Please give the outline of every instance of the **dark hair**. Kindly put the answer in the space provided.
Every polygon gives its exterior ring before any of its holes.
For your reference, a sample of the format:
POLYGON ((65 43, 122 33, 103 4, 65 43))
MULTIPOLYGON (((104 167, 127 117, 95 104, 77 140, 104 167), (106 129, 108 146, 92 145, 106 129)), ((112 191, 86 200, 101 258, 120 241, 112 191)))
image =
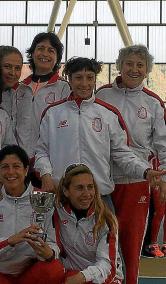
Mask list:
POLYGON ((71 77, 73 73, 74 73, 81 70, 86 69, 86 70, 94 72, 96 75, 101 72, 102 68, 102 62, 98 61, 94 60, 96 59, 92 59, 81 57, 72 57, 72 58, 68 60, 65 64, 63 72, 63 74, 68 76, 71 77))
POLYGON ((15 53, 19 55, 22 60, 22 64, 23 62, 23 57, 21 53, 16 47, 4 45, 1 45, 0 48, 0 103, 1 101, 2 92, 4 88, 4 84, 2 78, 2 61, 4 57, 9 55, 13 53, 15 53))
POLYGON ((29 62, 31 67, 34 73, 35 69, 35 66, 34 61, 32 57, 33 52, 34 52, 37 45, 38 44, 43 41, 45 40, 49 40, 50 44, 56 49, 57 53, 57 61, 53 69, 54 72, 58 70, 61 66, 60 63, 62 58, 63 50, 64 49, 63 45, 58 37, 55 33, 51 32, 44 32, 37 34, 34 38, 30 47, 31 48, 28 48, 26 52, 27 54, 28 62, 29 62))
POLYGON ((23 164, 25 169, 26 168, 29 166, 29 158, 27 154, 24 149, 17 145, 13 145, 15 144, 11 145, 8 145, 0 150, 0 162, 2 162, 4 158, 8 155, 16 155, 20 160, 23 164))
POLYGON ((21 53, 17 48, 13 46, 1 45, 0 48, 0 66, 2 62, 2 60, 3 58, 8 55, 14 53, 18 54, 21 58, 22 60, 22 64, 23 62, 23 57, 21 53))

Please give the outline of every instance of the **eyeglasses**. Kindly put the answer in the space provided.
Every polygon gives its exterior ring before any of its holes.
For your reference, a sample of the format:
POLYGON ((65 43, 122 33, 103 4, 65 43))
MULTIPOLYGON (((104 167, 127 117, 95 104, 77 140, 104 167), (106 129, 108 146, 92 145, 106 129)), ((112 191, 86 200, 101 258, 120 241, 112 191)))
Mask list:
POLYGON ((66 168, 65 173, 65 175, 77 167, 84 167, 88 168, 85 164, 79 163, 75 164, 77 163, 73 164, 72 164, 66 168))

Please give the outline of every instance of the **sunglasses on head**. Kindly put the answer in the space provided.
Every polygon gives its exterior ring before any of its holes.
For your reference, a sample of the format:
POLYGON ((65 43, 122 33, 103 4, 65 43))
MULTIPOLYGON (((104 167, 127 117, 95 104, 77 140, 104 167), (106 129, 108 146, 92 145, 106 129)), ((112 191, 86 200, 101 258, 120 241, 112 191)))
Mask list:
POLYGON ((79 166, 83 167, 87 167, 86 168, 88 167, 86 165, 81 163, 76 163, 78 164, 74 163, 76 164, 72 164, 66 168, 65 173, 65 175, 71 171, 72 170, 76 168, 77 167, 81 167, 79 166))

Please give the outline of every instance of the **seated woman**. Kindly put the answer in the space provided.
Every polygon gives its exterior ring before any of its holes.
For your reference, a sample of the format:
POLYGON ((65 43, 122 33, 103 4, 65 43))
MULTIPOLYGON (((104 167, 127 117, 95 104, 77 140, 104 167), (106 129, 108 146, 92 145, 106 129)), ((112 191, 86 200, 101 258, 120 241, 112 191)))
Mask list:
POLYGON ((61 263, 56 259, 59 255, 59 249, 55 242, 55 232, 52 225, 52 212, 47 212, 46 223, 47 242, 45 242, 34 234, 38 233, 39 227, 31 222, 33 215, 33 211, 30 203, 29 194, 32 188, 32 185, 27 186, 26 181, 26 177, 29 166, 29 159, 25 151, 17 145, 9 145, 0 150, 0 178, 2 179, 3 185, 2 192, 0 198, 0 283, 7 284, 30 284, 28 283, 35 284, 39 283, 42 284, 60 284, 63 276, 64 276, 64 269, 61 263))
POLYGON ((86 165, 80 164, 74 164, 67 168, 63 177, 61 178, 57 192, 56 201, 57 210, 55 210, 54 217, 57 243, 61 249, 61 260, 66 270, 64 284, 70 284, 95 283, 121 283, 123 277, 121 271, 121 267, 118 267, 117 252, 117 220, 101 199, 99 192, 92 173, 86 165))

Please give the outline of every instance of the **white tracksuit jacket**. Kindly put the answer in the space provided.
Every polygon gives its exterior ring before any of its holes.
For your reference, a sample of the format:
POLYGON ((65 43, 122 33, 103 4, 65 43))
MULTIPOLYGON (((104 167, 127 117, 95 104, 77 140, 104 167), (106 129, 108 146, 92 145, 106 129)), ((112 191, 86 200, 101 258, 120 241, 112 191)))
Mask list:
POLYGON ((0 108, 0 149, 8 145, 9 144, 15 144, 17 143, 13 132, 13 126, 10 118, 7 113, 4 109, 0 108))
MULTIPOLYGON (((101 99, 107 103, 112 104, 118 108, 122 115, 128 128, 129 136, 131 131, 131 144, 130 146, 135 154, 143 161, 147 162, 152 153, 157 153, 161 164, 161 168, 166 168, 166 132, 165 109, 164 104, 160 98, 155 94, 151 91, 145 88, 142 84, 136 88, 132 89, 119 88, 117 85, 117 80, 121 81, 121 77, 117 77, 112 85, 106 85, 100 88, 96 92, 96 97, 101 99)), ((115 183, 126 183, 140 181, 143 179, 127 178, 124 170, 119 168, 115 163, 113 167, 114 170, 113 175, 115 183)), ((164 175, 162 179, 166 180, 164 175)))
MULTIPOLYGON (((89 210, 87 218, 82 218, 78 221, 73 211, 67 206, 64 207, 57 208, 57 212, 59 217, 58 223, 59 223, 59 230, 58 234, 65 253, 65 258, 61 258, 61 260, 64 265, 66 269, 70 269, 79 270, 83 273, 87 281, 91 281, 99 284, 103 283, 110 274, 113 278, 116 274, 117 279, 123 279, 122 268, 121 266, 117 267, 117 255, 118 243, 116 237, 109 235, 109 230, 107 226, 106 226, 101 230, 99 235, 96 240, 94 240, 92 231, 96 221, 95 218, 94 211, 89 210)), ((58 227, 55 222, 56 231, 58 227)))
POLYGON ((36 150, 36 162, 35 167, 40 172, 41 176, 47 173, 52 175, 56 182, 58 183, 68 165, 75 163, 84 163, 92 170, 102 195, 110 194, 114 189, 114 185, 112 177, 112 160, 120 166, 124 170, 126 175, 142 178, 144 171, 148 168, 148 164, 139 160, 127 146, 127 137, 126 132, 123 127, 124 122, 120 114, 117 109, 110 105, 106 104, 100 100, 95 99, 94 94, 90 99, 82 101, 79 109, 76 102, 67 98, 53 106, 48 108, 41 122, 40 131, 40 136, 36 150))
MULTIPOLYGON (((29 193, 31 189, 31 184, 27 189, 21 197, 12 197, 6 194, 4 188, 2 188, 3 199, 0 200, 0 243, 5 240, 10 236, 15 234, 25 228, 30 226, 32 220, 33 212, 30 202, 29 197, 29 193)), ((24 271, 25 268, 30 264, 32 260, 37 258, 35 253, 28 243, 23 242, 12 247, 8 245, 5 247, 0 249, 0 272, 6 274, 17 275, 24 271)), ((46 224, 45 228, 48 235, 46 240, 49 245, 55 250, 56 259, 59 255, 59 249, 55 242, 55 230, 52 223, 52 217, 53 211, 48 211, 46 219, 46 224)))
POLYGON ((42 113, 47 106, 54 102, 64 98, 69 95, 70 91, 69 84, 65 81, 58 79, 57 74, 54 74, 49 81, 44 84, 41 88, 34 92, 32 88, 32 76, 30 76, 23 81, 20 85, 17 91, 17 122, 16 127, 17 139, 20 146, 24 148, 30 157, 34 157, 34 149, 36 145, 39 135, 39 129, 41 117, 42 113))

